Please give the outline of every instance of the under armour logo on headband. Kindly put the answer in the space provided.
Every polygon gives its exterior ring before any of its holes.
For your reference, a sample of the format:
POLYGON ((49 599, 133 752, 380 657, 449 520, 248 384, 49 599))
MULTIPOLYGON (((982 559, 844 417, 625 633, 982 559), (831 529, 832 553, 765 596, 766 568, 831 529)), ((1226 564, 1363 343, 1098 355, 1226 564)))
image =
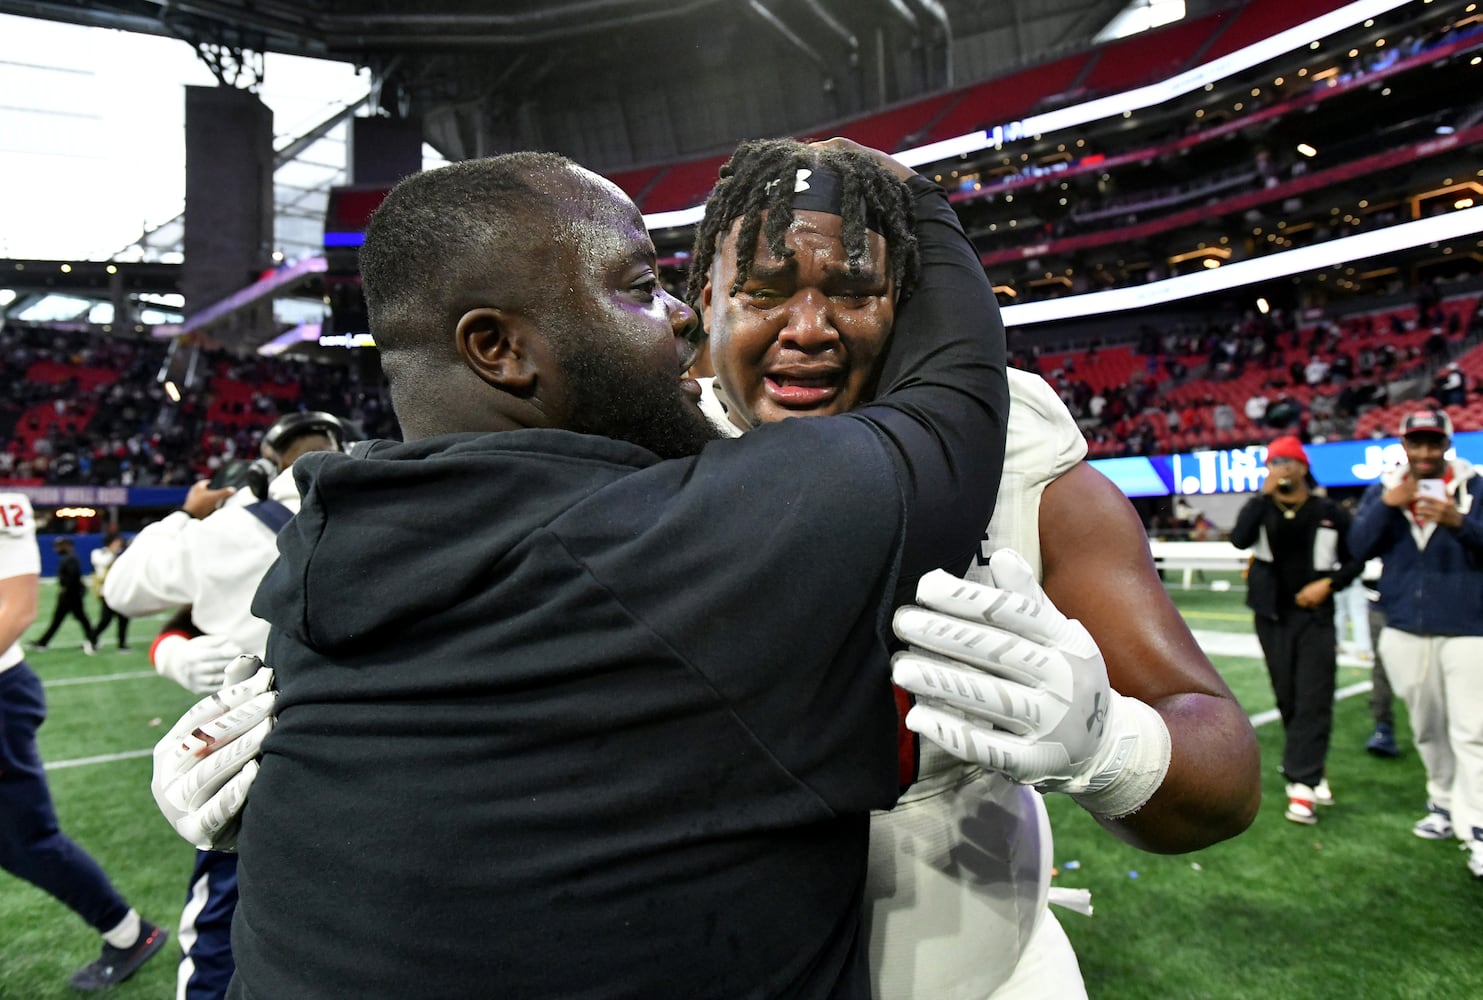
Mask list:
MULTIPOLYGON (((809 168, 799 168, 796 172, 795 178, 794 193, 810 190, 808 179, 814 172, 809 168)), ((783 178, 775 178, 765 184, 765 194, 771 196, 782 182, 783 178)))

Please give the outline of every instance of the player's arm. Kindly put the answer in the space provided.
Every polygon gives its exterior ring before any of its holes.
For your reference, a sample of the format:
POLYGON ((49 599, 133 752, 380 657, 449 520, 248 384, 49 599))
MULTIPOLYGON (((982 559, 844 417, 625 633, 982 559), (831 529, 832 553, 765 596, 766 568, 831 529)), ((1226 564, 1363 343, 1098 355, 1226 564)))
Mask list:
POLYGON ((1242 708, 1200 648, 1168 596, 1150 556, 1146 535, 1135 511, 1115 485, 1084 463, 1052 482, 1044 492, 1039 511, 1045 593, 1066 617, 1080 620, 1101 649, 1113 690, 1154 707, 1168 728, 1171 747, 1169 770, 1151 799, 1137 812, 1120 820, 1101 822, 1120 838, 1145 850, 1164 852, 1192 851, 1240 833, 1252 822, 1260 801, 1259 758, 1254 732, 1242 708))
POLYGON ((200 580, 211 568, 198 564, 199 553, 215 549, 202 544, 200 536, 208 530, 206 520, 234 491, 230 489, 213 489, 203 479, 192 486, 181 509, 144 528, 115 560, 104 581, 102 595, 106 603, 118 613, 133 617, 175 609, 191 604, 196 596, 200 580))
POLYGON ((190 585, 190 540, 197 523, 185 511, 177 511, 139 531, 132 545, 116 559, 103 582, 102 595, 109 607, 128 617, 137 617, 177 608, 191 603, 194 595, 190 585))
POLYGON ((0 579, 0 651, 9 649, 34 622, 37 615, 39 580, 38 574, 21 574, 0 579))

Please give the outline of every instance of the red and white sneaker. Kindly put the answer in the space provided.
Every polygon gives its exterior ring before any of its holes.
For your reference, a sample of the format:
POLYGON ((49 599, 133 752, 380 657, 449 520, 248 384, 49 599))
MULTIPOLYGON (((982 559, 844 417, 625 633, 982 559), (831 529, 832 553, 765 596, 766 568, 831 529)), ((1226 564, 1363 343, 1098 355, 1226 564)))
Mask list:
POLYGON ((1313 825, 1317 823, 1316 811, 1317 799, 1314 787, 1299 783, 1291 783, 1286 786, 1288 801, 1285 817, 1289 821, 1304 825, 1313 825))

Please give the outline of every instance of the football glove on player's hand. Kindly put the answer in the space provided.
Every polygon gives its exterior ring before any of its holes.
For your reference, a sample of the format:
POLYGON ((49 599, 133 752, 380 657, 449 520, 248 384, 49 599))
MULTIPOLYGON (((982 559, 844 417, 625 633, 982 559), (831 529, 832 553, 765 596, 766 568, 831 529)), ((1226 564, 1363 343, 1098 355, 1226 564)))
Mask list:
POLYGON ((1019 783, 1070 794, 1096 815, 1116 819, 1138 810, 1158 788, 1170 760, 1170 740, 1163 719, 1147 704, 1112 691, 1100 649, 1079 622, 1065 618, 1042 592, 1029 565, 1014 551, 1002 548, 989 559, 993 586, 976 584, 937 570, 919 582, 916 605, 897 609, 894 632, 913 647, 893 657, 894 682, 917 697, 905 725, 962 759, 1002 773, 1019 783))
POLYGON ((243 656, 247 664, 234 664, 233 672, 239 674, 254 664, 258 669, 245 681, 229 686, 195 704, 154 748, 151 789, 156 803, 177 833, 201 850, 234 851, 241 810, 258 769, 256 758, 273 723, 272 711, 278 692, 271 690, 273 673, 256 658, 243 656))
POLYGON ((214 692, 224 685, 226 667, 244 651, 229 639, 214 635, 201 635, 191 638, 181 633, 167 633, 156 640, 150 653, 155 671, 190 691, 200 694, 214 692))

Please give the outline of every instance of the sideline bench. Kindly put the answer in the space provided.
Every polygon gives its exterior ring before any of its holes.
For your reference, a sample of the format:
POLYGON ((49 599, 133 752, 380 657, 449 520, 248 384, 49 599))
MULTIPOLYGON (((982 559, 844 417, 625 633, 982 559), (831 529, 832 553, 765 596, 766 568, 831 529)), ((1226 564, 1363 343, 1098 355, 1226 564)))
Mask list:
POLYGON ((1241 571, 1246 568, 1251 554, 1247 551, 1238 549, 1227 541, 1170 541, 1150 539, 1150 551, 1159 570, 1183 570, 1183 589, 1191 589, 1194 572, 1198 570, 1241 571))

